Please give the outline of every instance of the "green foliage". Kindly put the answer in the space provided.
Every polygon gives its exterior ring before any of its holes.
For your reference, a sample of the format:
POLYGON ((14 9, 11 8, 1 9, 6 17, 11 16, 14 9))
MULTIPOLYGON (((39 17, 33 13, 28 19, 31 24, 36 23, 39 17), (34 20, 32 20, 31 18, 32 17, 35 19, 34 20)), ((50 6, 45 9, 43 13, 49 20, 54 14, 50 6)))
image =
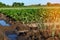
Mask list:
POLYGON ((17 7, 24 6, 24 3, 20 3, 14 2, 12 5, 12 7, 17 7))
MULTIPOLYGON (((49 19, 49 21, 51 16, 49 15, 54 14, 54 12, 56 9, 53 10, 53 9, 39 8, 41 9, 1 9, 0 12, 4 12, 2 13, 8 16, 17 21, 21 21, 23 23, 34 23, 32 22, 38 23, 38 28, 39 26, 40 30, 44 31, 45 30, 51 30, 51 36, 54 37, 55 36, 56 26, 53 25, 52 27, 54 28, 50 28, 49 26, 44 25, 45 20, 46 22, 50 22, 46 20, 49 19)), ((59 14, 60 12, 59 10, 59 12, 57 11, 59 14)), ((55 15, 52 16, 53 18, 54 16, 55 15)), ((53 20, 55 19, 50 19, 53 20)))
POLYGON ((23 4, 25 3, 15 2, 11 5, 7 5, 4 3, 0 2, 0 7, 33 7, 31 6, 35 7, 38 6, 36 7, 40 6, 38 7, 43 6, 41 4, 29 5, 27 6, 23 4))
POLYGON ((4 3, 0 2, 0 7, 5 7, 3 6, 7 7, 6 6, 4 3))
POLYGON ((38 9, 24 9, 18 10, 12 9, 14 10, 7 9, 9 10, 0 10, 2 13, 3 11, 3 15, 4 14, 16 20, 16 21, 20 21, 26 23, 37 22, 39 19, 38 9))
POLYGON ((11 5, 7 5, 1 2, 0 3, 0 7, 17 7, 24 6, 24 3, 21 3, 15 2, 11 5))

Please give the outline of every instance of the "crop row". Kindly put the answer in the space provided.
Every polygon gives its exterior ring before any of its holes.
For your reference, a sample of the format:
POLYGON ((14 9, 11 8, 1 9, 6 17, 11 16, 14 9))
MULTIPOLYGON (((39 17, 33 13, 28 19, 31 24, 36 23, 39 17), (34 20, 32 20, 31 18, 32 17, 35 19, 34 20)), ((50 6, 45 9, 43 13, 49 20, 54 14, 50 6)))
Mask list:
POLYGON ((16 20, 16 21, 20 21, 25 23, 36 22, 38 19, 39 21, 39 18, 38 9, 24 9, 18 10, 12 9, 14 10, 9 9, 7 10, 0 10, 0 12, 1 12, 6 15, 16 20))
POLYGON ((47 9, 42 8, 38 9, 19 9, 21 10, 14 9, 10 10, 12 9, 4 9, 6 10, 2 9, 0 11, 1 12, 6 15, 16 20, 17 21, 19 21, 27 23, 32 22, 36 22, 40 20, 41 18, 41 20, 45 20, 46 19, 50 17, 48 16, 53 16, 51 15, 55 16, 54 13, 56 14, 59 13, 59 10, 53 9, 47 9))
POLYGON ((45 30, 50 29, 52 32, 52 36, 53 36, 57 28, 57 26, 53 25, 52 26, 50 25, 47 26, 43 24, 45 23, 43 22, 48 23, 60 22, 59 19, 60 21, 59 17, 60 19, 60 9, 51 9, 41 8, 39 9, 19 9, 21 10, 14 9, 10 10, 12 9, 9 9, 5 10, 7 9, 3 10, 5 9, 0 10, 0 12, 1 12, 6 15, 16 20, 16 21, 20 21, 24 23, 28 23, 37 22, 40 24, 38 25, 40 29, 44 29, 45 30))

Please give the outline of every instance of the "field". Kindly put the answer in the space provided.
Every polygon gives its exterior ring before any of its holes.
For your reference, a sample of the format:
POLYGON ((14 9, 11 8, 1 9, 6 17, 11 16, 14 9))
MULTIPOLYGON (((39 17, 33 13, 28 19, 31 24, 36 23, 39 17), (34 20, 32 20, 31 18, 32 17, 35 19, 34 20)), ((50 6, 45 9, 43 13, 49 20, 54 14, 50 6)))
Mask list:
MULTIPOLYGON (((14 20, 13 21, 15 22, 18 21, 22 23, 24 26, 24 24, 28 26, 35 27, 35 26, 38 27, 37 31, 38 31, 43 34, 40 34, 43 38, 38 39, 41 40, 39 39, 44 40, 42 39, 47 40, 59 40, 60 38, 60 7, 25 7, 27 8, 23 7, 25 8, 22 7, 20 8, 0 8, 0 14, 4 14, 6 17, 10 17, 8 18, 13 20, 9 20, 10 21, 14 20), (30 25, 27 25, 28 24, 30 25), (34 24, 34 25, 33 26, 33 24, 34 24)), ((23 30, 24 28, 21 27, 23 30)), ((18 24, 17 22, 16 24, 18 24)), ((18 26, 20 27, 20 25, 18 26)), ((19 30, 20 30, 20 29, 19 28, 19 30)), ((31 32, 31 31, 30 30, 30 32, 31 32)), ((38 33, 37 32, 37 34, 38 34, 38 33)))
POLYGON ((57 7, 55 6, 53 7, 52 5, 51 7, 45 6, 46 7, 42 6, 36 6, 32 7, 34 6, 30 7, 26 6, 28 7, 1 7, 0 10, 3 9, 35 9, 46 8, 60 8, 58 5, 57 7))

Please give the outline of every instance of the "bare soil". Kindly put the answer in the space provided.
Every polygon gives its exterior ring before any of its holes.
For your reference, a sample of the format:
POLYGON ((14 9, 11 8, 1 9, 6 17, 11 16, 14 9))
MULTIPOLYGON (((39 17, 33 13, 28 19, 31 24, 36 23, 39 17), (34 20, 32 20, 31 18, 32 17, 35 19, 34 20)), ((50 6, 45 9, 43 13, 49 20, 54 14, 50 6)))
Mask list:
POLYGON ((21 22, 17 21, 15 21, 7 16, 2 14, 0 14, 0 20, 2 20, 2 19, 7 21, 7 22, 11 24, 11 26, 9 27, 4 27, 0 26, 0 40, 9 40, 7 36, 5 34, 6 31, 11 31, 13 33, 14 32, 18 35, 17 40, 60 40, 59 36, 57 34, 59 33, 56 33, 56 36, 55 34, 53 38, 51 35, 51 31, 49 30, 41 30, 37 27, 36 26, 35 24, 31 24, 33 25, 32 27, 29 23, 28 25, 26 24, 22 24, 21 22), (34 26, 35 26, 35 27, 34 28, 34 26))

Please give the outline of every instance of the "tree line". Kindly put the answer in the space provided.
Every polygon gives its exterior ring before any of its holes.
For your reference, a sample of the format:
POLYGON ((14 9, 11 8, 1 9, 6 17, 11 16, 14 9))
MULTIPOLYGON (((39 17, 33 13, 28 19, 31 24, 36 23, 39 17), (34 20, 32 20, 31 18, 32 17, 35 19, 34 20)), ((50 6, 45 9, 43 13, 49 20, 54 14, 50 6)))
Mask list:
POLYGON ((7 5, 1 2, 0 3, 0 7, 17 7, 24 6, 24 3, 21 3, 15 2, 11 5, 7 5))
MULTIPOLYGON (((25 6, 24 3, 15 2, 11 5, 7 5, 1 2, 0 3, 0 7, 20 7, 25 6)), ((34 5, 28 5, 31 6, 41 6, 41 4, 36 4, 34 5)))
MULTIPOLYGON (((1 2, 0 3, 0 7, 21 7, 25 6, 24 3, 15 2, 11 5, 7 5, 1 2)), ((57 4, 52 4, 49 2, 45 5, 38 4, 32 5, 28 5, 31 6, 60 6, 60 4, 55 3, 57 4)))

